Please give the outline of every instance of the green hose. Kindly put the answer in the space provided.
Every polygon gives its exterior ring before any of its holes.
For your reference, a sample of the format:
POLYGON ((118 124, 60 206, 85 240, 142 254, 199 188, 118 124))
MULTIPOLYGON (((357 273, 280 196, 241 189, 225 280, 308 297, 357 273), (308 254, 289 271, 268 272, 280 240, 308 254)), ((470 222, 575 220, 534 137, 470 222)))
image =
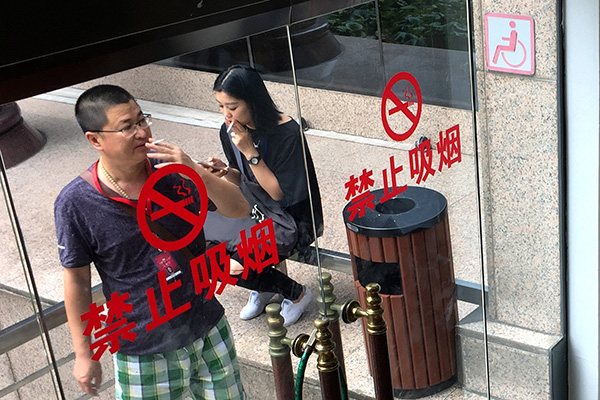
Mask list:
POLYGON ((313 350, 312 346, 306 346, 306 347, 301 358, 298 366, 296 378, 295 393, 295 400, 302 400, 302 391, 306 366, 309 358, 313 350))
MULTIPOLYGON (((309 358, 312 353, 313 348, 307 346, 301 358, 298 366, 296 378, 295 393, 295 400, 302 400, 303 393, 303 385, 305 372, 307 363, 309 358)), ((344 373, 343 368, 340 363, 338 368, 338 372, 340 381, 342 400, 349 400, 348 395, 348 391, 346 378, 344 373)))
POLYGON ((342 400, 348 400, 348 392, 347 383, 343 368, 341 364, 340 364, 338 368, 340 381, 341 386, 341 390, 342 400))

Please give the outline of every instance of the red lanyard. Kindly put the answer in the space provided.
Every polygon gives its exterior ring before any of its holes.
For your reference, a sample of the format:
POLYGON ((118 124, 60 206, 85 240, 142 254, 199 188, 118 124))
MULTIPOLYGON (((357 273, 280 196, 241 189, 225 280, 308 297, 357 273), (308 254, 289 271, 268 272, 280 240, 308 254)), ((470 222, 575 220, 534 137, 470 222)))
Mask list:
MULTIPOLYGON (((99 159, 93 166, 91 171, 93 179, 94 184, 98 191, 104 195, 112 200, 137 208, 137 201, 127 199, 120 197, 112 197, 106 194, 103 190, 100 184, 98 176, 98 167, 99 159)), ((148 199, 146 209, 146 213, 151 212, 150 204, 150 199, 148 199)), ((152 170, 149 160, 146 160, 147 164, 148 173, 151 174, 152 170)))

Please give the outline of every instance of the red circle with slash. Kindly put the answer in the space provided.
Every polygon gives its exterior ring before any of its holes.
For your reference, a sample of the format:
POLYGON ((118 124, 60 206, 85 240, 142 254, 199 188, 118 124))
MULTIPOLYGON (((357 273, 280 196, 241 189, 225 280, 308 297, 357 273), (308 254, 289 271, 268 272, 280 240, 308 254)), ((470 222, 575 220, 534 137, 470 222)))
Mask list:
POLYGON ((400 72, 393 76, 387 84, 382 97, 381 110, 381 116, 383 125, 386 132, 393 140, 400 141, 408 139, 415 130, 419 122, 422 109, 422 97, 420 87, 414 76, 407 72, 400 72), (417 111, 414 115, 409 108, 408 102, 404 102, 395 95, 392 90, 393 86, 401 80, 407 81, 412 85, 415 90, 417 99, 417 111), (411 127, 407 131, 400 133, 394 132, 389 125, 388 117, 400 111, 408 118, 411 123, 411 127), (394 104, 394 108, 387 110, 386 105, 389 98, 394 104))
POLYGON ((147 241, 153 246, 158 249, 168 251, 175 251, 185 247, 193 241, 201 231, 207 216, 208 208, 208 198, 205 186, 198 173, 190 167, 180 164, 171 164, 159 169, 150 175, 143 187, 137 205, 137 217, 141 232, 147 241), (197 188, 199 193, 200 201, 200 211, 198 216, 184 207, 191 203, 192 197, 185 198, 177 202, 173 201, 162 194, 154 190, 154 186, 160 179, 169 174, 182 174, 190 178, 197 188), (192 230, 184 237, 174 241, 169 241, 158 238, 151 230, 148 223, 147 218, 153 219, 154 214, 162 215, 167 214, 174 214, 193 225, 192 230), (148 215, 146 213, 146 205, 148 201, 157 203, 163 209, 148 215))

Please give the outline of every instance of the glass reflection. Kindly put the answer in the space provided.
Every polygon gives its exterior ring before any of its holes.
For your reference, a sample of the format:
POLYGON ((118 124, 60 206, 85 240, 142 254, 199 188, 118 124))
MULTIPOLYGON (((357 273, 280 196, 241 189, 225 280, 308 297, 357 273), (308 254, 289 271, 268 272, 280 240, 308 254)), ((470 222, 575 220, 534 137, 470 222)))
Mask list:
MULTIPOLYGON (((339 256, 342 260, 331 273, 337 302, 357 297, 357 277, 351 275, 350 255, 354 256, 342 214, 345 205, 352 200, 352 176, 358 181, 356 195, 362 186, 370 190, 392 188, 406 184, 435 191, 443 196, 447 205, 447 223, 435 224, 436 234, 447 237, 451 244, 452 273, 458 282, 458 325, 481 320, 477 296, 481 266, 479 251, 477 188, 475 183, 474 134, 469 96, 468 55, 460 45, 443 45, 444 41, 460 41, 460 29, 450 22, 461 23, 462 18, 446 11, 446 22, 432 21, 457 32, 445 38, 417 39, 407 36, 400 42, 377 37, 377 6, 372 2, 363 6, 290 26, 299 97, 291 84, 293 76, 287 50, 287 35, 278 30, 196 54, 162 62, 162 66, 193 68, 208 71, 206 82, 212 83, 219 72, 232 64, 254 65, 266 81, 267 88, 283 113, 299 120, 296 101, 300 102, 306 141, 313 157, 326 228, 318 243, 324 255, 339 256), (387 135, 381 120, 381 96, 387 84, 398 72, 405 72, 414 77, 422 94, 422 104, 406 105, 406 111, 388 115, 390 129, 396 132, 409 130, 408 112, 416 116, 418 106, 422 108, 418 126, 408 139, 398 142, 387 135), (461 160, 455 162, 458 153, 450 148, 459 144, 461 160), (442 48, 422 46, 442 43, 442 48)), ((36 254, 49 269, 48 297, 61 299, 50 207, 59 189, 95 160, 72 117, 72 105, 56 104, 49 111, 46 100, 30 99, 22 102, 28 114, 49 137, 46 157, 27 165, 39 175, 14 178, 14 186, 21 194, 22 214, 32 214, 30 241, 40 244, 36 254), (69 162, 51 171, 45 167, 48 157, 70 155, 69 162), (43 215, 30 213, 38 199, 48 197, 43 215), (50 190, 38 192, 34 181, 41 178, 52 186, 50 190), (36 225, 41 219, 46 229, 38 229, 36 225)), ((213 112, 211 125, 195 120, 190 124, 181 124, 169 119, 156 119, 152 129, 159 137, 179 145, 200 161, 212 156, 227 160, 218 134, 222 120, 211 86, 190 88, 211 101, 203 109, 213 112)), ((269 365, 264 314, 250 321, 239 321, 238 314, 249 298, 245 288, 228 286, 219 299, 228 311, 240 357, 269 365)), ((346 364, 361 373, 352 377, 350 390, 371 395, 372 384, 360 329, 355 325, 341 325, 346 364)), ((319 290, 311 264, 287 261, 287 274, 298 282, 319 290)), ((397 12, 402 12, 405 20, 425 18, 428 11, 408 7, 400 11, 386 10, 383 0, 379 5, 381 30, 386 33, 397 12)), ((468 385, 469 369, 483 367, 463 355, 466 346, 481 347, 481 342, 464 338, 457 348, 458 368, 465 372, 464 384, 468 385)), ((311 331, 320 306, 312 303, 303 317, 290 328, 290 335, 311 331)), ((416 95, 415 86, 405 79, 390 90, 399 101, 408 104, 416 95)), ((137 97, 144 98, 143 76, 123 83, 137 97)), ((397 211, 394 199, 376 205, 375 210, 381 214, 397 211)), ((72 381, 70 364, 63 368, 63 381, 72 381)), ((316 380, 316 371, 309 369, 307 376, 316 380)), ((394 108, 391 100, 386 103, 386 112, 394 108)), ((150 104, 143 110, 157 115, 150 104)), ((106 376, 112 376, 111 366, 106 366, 106 376)), ((361 273, 372 265, 356 267, 361 273)), ((158 90, 168 92, 172 88, 164 86, 158 90)), ((98 82, 79 85, 83 89, 98 82)), ((449 335, 447 347, 453 346, 449 335)), ((70 392, 74 398, 78 388, 70 392)), ((298 177, 307 172, 298 170, 298 177)))
MULTIPOLYGON (((395 395, 438 398, 458 389, 466 380, 452 386, 461 372, 468 378, 472 359, 462 353, 456 325, 481 320, 481 268, 477 171, 474 150, 475 129, 473 125, 464 3, 448 3, 445 10, 438 4, 398 5, 383 1, 368 4, 325 16, 343 49, 330 73, 310 82, 311 89, 305 87, 306 81, 298 79, 301 110, 308 127, 307 138, 314 155, 324 208, 326 231, 318 243, 321 253, 350 253, 353 270, 333 274, 337 299, 358 298, 365 307, 365 287, 370 280, 381 284, 386 318, 390 327, 388 339, 395 395), (344 83, 331 84, 337 77, 344 81, 347 89, 367 96, 348 97, 312 88, 340 89, 344 83), (380 44, 376 28, 379 21, 383 38, 380 44), (413 21, 421 21, 410 29, 406 28, 413 21)), ((363 355, 364 349, 345 352, 346 366, 351 359, 354 371, 374 371, 363 355)), ((357 327, 342 325, 343 346, 364 342, 357 327)), ((349 390, 365 391, 372 396, 371 384, 354 386, 355 376, 348 380, 349 390)), ((300 78, 305 72, 299 68, 295 71, 300 78)), ((483 342, 474 344, 483 351, 483 342)))
MULTIPOLYGON (((40 205, 46 202, 47 214, 43 216, 44 224, 52 225, 53 220, 51 206, 59 190, 75 176, 95 161, 95 155, 72 118, 72 104, 53 103, 38 99, 29 99, 22 102, 27 113, 40 129, 47 133, 49 140, 45 150, 31 160, 24 171, 28 177, 15 179, 16 185, 24 199, 30 187, 18 186, 35 172, 42 170, 49 157, 70 157, 70 163, 62 164, 51 173, 46 169, 43 174, 47 185, 51 186, 52 190, 37 198, 40 205), (53 114, 55 118, 49 118, 49 113, 53 114)), ((196 159, 203 160, 213 157, 229 161, 223 151, 221 140, 217 129, 225 119, 225 115, 220 115, 217 101, 211 87, 197 89, 206 91, 210 97, 211 110, 210 123, 204 119, 197 125, 182 125, 165 116, 166 111, 157 106, 160 110, 153 109, 151 105, 141 103, 145 112, 150 112, 156 117, 152 127, 155 136, 164 139, 168 142, 180 145, 196 159)), ((228 286, 220 299, 231 316, 230 320, 239 326, 234 329, 236 341, 249 343, 243 334, 250 329, 258 342, 265 343, 261 339, 266 336, 264 316, 248 322, 239 319, 238 314, 248 299, 248 291, 239 286, 233 287, 228 286)), ((52 228, 40 233, 44 240, 41 246, 36 246, 35 253, 50 269, 46 272, 47 282, 57 282, 43 289, 47 291, 62 290, 60 268, 56 262, 56 248, 49 244, 56 243, 52 228)), ((294 91, 288 86, 272 85, 268 83, 270 93, 285 115, 292 115, 295 110, 294 91)), ((63 381, 70 382, 66 391, 71 399, 81 394, 71 376, 72 362, 61 368, 63 381)), ((288 269, 289 276, 301 284, 316 288, 316 281, 306 279, 305 272, 291 264, 288 269)), ((71 99, 76 99, 82 90, 103 81, 103 79, 66 90, 61 95, 70 93, 71 99)), ((301 181, 300 177, 306 176, 303 159, 304 154, 300 152, 300 166, 293 172, 294 180, 301 181)), ((142 97, 135 90, 142 85, 133 80, 121 85, 125 87, 133 87, 132 93, 137 97, 142 97)), ((310 326, 313 318, 308 315, 315 312, 315 306, 311 303, 311 309, 307 311, 301 321, 310 326)), ((276 152, 281 147, 276 145, 262 147, 265 142, 258 143, 258 150, 276 152)), ((56 336, 61 337, 66 349, 70 349, 70 341, 64 330, 56 336)), ((239 353, 249 359, 255 357, 251 354, 257 349, 253 347, 239 353)), ((106 383, 112 376, 112 368, 110 364, 104 367, 106 383)), ((261 354, 268 357, 268 350, 263 348, 261 354)), ((245 124, 252 130, 254 124, 250 124, 246 120, 245 124)), ((236 64, 242 62, 247 64, 247 60, 236 60, 236 64)), ((50 94, 43 98, 50 99, 54 95, 50 94)), ((261 154, 262 158, 269 160, 268 156, 261 154)), ((300 136, 300 131, 296 129, 295 134, 300 136)), ((302 213, 309 218, 311 213, 302 213)), ((40 244, 40 235, 35 241, 40 244)), ((210 80, 215 81, 215 73, 210 80)), ((93 283, 99 283, 96 277, 93 283)), ((283 300, 280 296, 278 302, 283 300)))
POLYGON ((8 184, 8 176, 18 174, 19 164, 34 154, 44 145, 45 139, 43 135, 22 119, 20 109, 16 103, 0 106, 1 124, 0 150, 4 152, 0 154, 0 183, 4 200, 0 218, 1 255, 3 275, 1 281, 0 299, 2 314, 0 322, 0 352, 2 375, 0 397, 9 396, 33 397, 43 391, 47 395, 59 398, 64 392, 56 373, 60 362, 56 360, 53 343, 49 339, 47 319, 39 314, 40 310, 52 305, 53 301, 46 298, 41 298, 32 269, 32 263, 23 237, 26 231, 31 234, 31 226, 27 222, 25 230, 16 210, 15 203, 20 199, 19 195, 14 196, 8 184), (7 171, 7 166, 13 170, 7 171))

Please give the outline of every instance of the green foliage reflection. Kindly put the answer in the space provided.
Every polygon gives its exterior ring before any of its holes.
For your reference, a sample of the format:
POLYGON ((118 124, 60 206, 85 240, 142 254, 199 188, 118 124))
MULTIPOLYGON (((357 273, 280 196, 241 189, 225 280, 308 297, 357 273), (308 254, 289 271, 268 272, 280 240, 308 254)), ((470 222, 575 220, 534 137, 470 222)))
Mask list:
MULTIPOLYGON (((460 50, 467 50, 466 5, 464 0, 379 0, 381 20, 382 40, 387 43, 392 43, 460 50)), ((327 18, 333 33, 346 36, 369 38, 378 38, 374 3, 368 3, 357 7, 330 14, 327 18)))

